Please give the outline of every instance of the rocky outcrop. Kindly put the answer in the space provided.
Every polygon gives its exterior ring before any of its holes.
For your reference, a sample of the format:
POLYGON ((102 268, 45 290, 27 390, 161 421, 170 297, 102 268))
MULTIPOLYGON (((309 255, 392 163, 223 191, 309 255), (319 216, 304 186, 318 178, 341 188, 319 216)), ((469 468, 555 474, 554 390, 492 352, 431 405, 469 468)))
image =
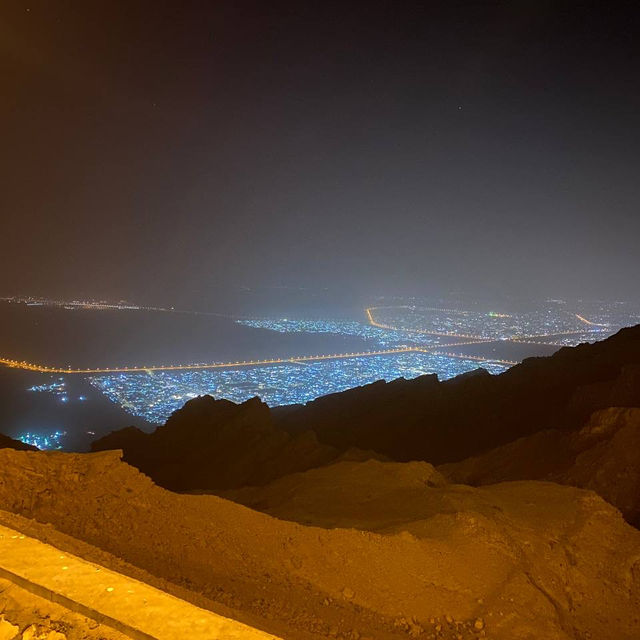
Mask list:
MULTIPOLYGON (((161 486, 178 491, 233 488, 247 485, 264 484, 280 476, 325 464, 343 455, 342 451, 331 446, 318 443, 315 434, 309 430, 293 435, 275 425, 268 406, 255 398, 238 405, 226 400, 216 400, 210 396, 203 396, 187 402, 183 408, 173 413, 164 426, 149 434, 132 427, 115 432, 93 443, 92 450, 122 449, 125 460, 151 477, 161 486)), ((362 454, 351 452, 350 456, 356 458, 362 454)))
POLYGON ((31 445, 26 444, 18 440, 15 440, 4 435, 0 434, 0 449, 6 448, 10 448, 18 450, 28 450, 35 451, 38 449, 31 445))
POLYGON ((640 525, 640 408, 614 407, 595 412, 580 430, 573 432, 548 430, 520 439, 479 456, 473 457, 457 463, 442 465, 437 469, 451 481, 477 485, 520 479, 543 479, 593 490, 619 509, 631 524, 640 525))
POLYGON ((441 383, 434 374, 409 380, 384 381, 319 398, 303 406, 284 407, 271 410, 256 398, 239 405, 205 396, 190 401, 151 435, 131 427, 114 433, 93 443, 93 450, 122 449, 125 460, 139 468, 162 486, 176 490, 216 490, 261 485, 291 473, 307 470, 338 460, 342 456, 359 459, 424 460, 438 465, 480 455, 522 437, 531 437, 527 444, 540 454, 515 458, 509 447, 493 457, 488 477, 493 482, 505 477, 544 478, 568 457, 562 435, 580 427, 593 411, 611 406, 640 407, 640 326, 623 330, 603 342, 562 349, 551 357, 530 359, 496 377, 480 370, 441 383))
MULTIPOLYGON (((0 508, 25 517, 22 526, 29 529, 42 522, 49 542, 61 531, 170 582, 260 621, 260 626, 280 636, 305 639, 334 637, 388 640, 412 637, 572 640, 589 637, 604 640, 630 640, 640 637, 640 533, 625 523, 617 511, 592 492, 546 482, 516 482, 477 488, 442 484, 442 477, 425 463, 342 462, 283 479, 262 490, 270 512, 297 522, 283 521, 212 495, 181 495, 162 490, 112 452, 92 454, 36 453, 0 450, 0 508), (300 525, 308 519, 317 526, 300 525)), ((66 551, 77 552, 67 537, 66 551)))
POLYGON ((314 430, 321 442, 340 448, 355 447, 375 450, 395 460, 425 460, 435 464, 457 461, 545 429, 571 430, 579 428, 593 411, 613 406, 640 407, 640 325, 620 331, 604 341, 561 349, 551 357, 529 358, 500 375, 492 376, 483 371, 442 382, 434 376, 425 376, 408 381, 400 379, 389 383, 382 382, 319 398, 287 414, 278 423, 288 429, 303 425, 314 430))
POLYGON ((611 408, 594 414, 585 427, 571 438, 571 449, 577 453, 569 469, 550 474, 550 479, 567 484, 593 490, 619 509, 629 521, 640 527, 640 408, 611 408))

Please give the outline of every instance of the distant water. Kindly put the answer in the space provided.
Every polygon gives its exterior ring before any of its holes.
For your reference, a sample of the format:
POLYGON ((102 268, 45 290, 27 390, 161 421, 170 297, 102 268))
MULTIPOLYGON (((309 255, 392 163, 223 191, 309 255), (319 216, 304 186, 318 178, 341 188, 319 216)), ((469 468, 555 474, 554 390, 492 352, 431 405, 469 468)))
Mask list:
POLYGON ((285 334, 241 325, 230 318, 212 315, 201 315, 130 310, 72 310, 48 307, 30 307, 13 304, 0 304, 0 334, 2 338, 2 351, 0 357, 60 367, 86 368, 122 366, 142 366, 220 362, 311 354, 358 351, 365 347, 365 342, 357 336, 325 334, 285 334))

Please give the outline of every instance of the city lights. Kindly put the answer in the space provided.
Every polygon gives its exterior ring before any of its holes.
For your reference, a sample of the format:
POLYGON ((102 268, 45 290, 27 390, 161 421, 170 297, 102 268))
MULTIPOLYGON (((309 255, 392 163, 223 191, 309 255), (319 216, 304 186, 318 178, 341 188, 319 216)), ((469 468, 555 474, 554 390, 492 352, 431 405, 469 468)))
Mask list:
POLYGON ((430 373, 437 373, 440 379, 447 379, 482 366, 492 373, 501 373, 509 366, 488 360, 479 362, 470 358, 460 358, 421 352, 398 353, 400 354, 347 358, 216 370, 169 371, 95 376, 90 378, 91 383, 113 401, 131 413, 142 417, 153 423, 161 423, 191 398, 206 394, 240 403, 256 395, 271 406, 305 403, 317 397, 384 379, 389 381, 400 377, 411 378, 430 373))

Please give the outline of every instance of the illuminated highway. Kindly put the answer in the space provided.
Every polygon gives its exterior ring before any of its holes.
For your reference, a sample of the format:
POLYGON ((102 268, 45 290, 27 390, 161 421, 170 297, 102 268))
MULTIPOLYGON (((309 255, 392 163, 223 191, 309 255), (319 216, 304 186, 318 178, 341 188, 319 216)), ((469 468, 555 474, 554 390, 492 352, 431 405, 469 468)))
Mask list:
MULTIPOLYGON (((570 313, 541 310, 526 314, 483 313, 436 307, 398 306, 366 307, 363 319, 339 318, 334 319, 273 317, 234 318, 234 322, 253 328, 282 333, 339 335, 361 340, 363 345, 356 351, 221 362, 178 364, 142 364, 88 368, 56 366, 8 358, 0 359, 5 366, 47 375, 47 379, 37 381, 28 391, 49 393, 64 406, 86 401, 88 396, 72 392, 70 378, 76 375, 130 414, 143 418, 152 424, 161 424, 188 400, 206 394, 240 403, 257 396, 270 406, 303 404, 318 397, 382 380, 411 379, 427 374, 437 374, 439 380, 447 380, 482 367, 492 374, 499 374, 517 363, 509 350, 501 349, 499 345, 550 344, 557 347, 601 338, 611 332, 599 324, 604 317, 590 319, 570 313), (463 353, 468 344, 474 350, 474 355, 463 353)), ((64 448, 66 433, 51 428, 49 432, 24 432, 18 438, 44 449, 64 448)), ((525 351, 521 347, 516 350, 518 360, 525 351)))
MULTIPOLYGON (((404 308, 410 308, 405 306, 399 306, 395 307, 389 306, 387 307, 370 307, 365 309, 368 321, 372 326, 383 329, 397 331, 405 331, 409 332, 442 337, 454 337, 468 339, 472 339, 480 341, 486 341, 485 337, 477 335, 463 334, 452 332, 443 332, 431 331, 420 329, 411 329, 396 327, 378 322, 374 318, 372 312, 379 309, 404 308)), ((458 311, 453 311, 453 313, 457 313, 464 314, 464 312, 458 311)))
POLYGON ((456 353, 450 352, 444 352, 437 350, 433 350, 434 355, 439 355, 448 357, 481 362, 489 362, 507 365, 512 366, 520 363, 516 361, 511 361, 502 359, 490 358, 483 357, 456 353))
MULTIPOLYGON (((370 325, 383 329, 394 331, 400 331, 445 337, 466 339, 472 341, 458 344, 473 344, 473 342, 486 342, 491 340, 487 336, 455 332, 432 331, 424 329, 403 327, 382 323, 375 319, 373 312, 382 309, 411 309, 411 307, 397 305, 399 306, 381 306, 365 308, 365 312, 370 325)), ((508 337, 494 336, 494 339, 504 342, 514 342, 532 344, 546 344, 557 347, 557 343, 551 342, 545 343, 538 341, 533 342, 532 339, 543 338, 551 338, 557 336, 584 336, 585 330, 573 330, 567 331, 556 330, 546 333, 514 335, 508 337)), ((457 310, 425 307, 419 310, 440 312, 451 315, 468 315, 472 312, 457 310)), ((578 314, 568 314, 575 317, 583 324, 604 329, 610 325, 592 322, 578 314)), ((491 312, 486 316, 492 319, 512 318, 512 314, 507 314, 491 312)), ((586 333, 599 333, 599 329, 594 329, 586 333)))
MULTIPOLYGON (((460 339, 458 342, 449 344, 435 344, 431 346, 407 346, 358 352, 293 356, 289 357, 214 363, 172 364, 162 365, 84 368, 65 368, 4 358, 0 358, 0 363, 8 367, 49 374, 76 374, 93 375, 119 373, 146 373, 158 371, 183 371, 203 369, 222 369, 320 361, 327 360, 368 357, 406 353, 432 353, 443 348, 491 342, 497 339, 475 334, 424 330, 426 329, 399 327, 379 322, 374 316, 374 311, 382 309, 408 309, 408 306, 388 306, 384 307, 369 307, 364 310, 369 324, 379 329, 410 334, 419 334, 460 339)), ((558 345, 552 342, 544 343, 532 340, 559 336, 584 335, 585 331, 556 331, 552 333, 515 336, 499 339, 504 342, 558 345)), ((493 361, 511 365, 518 363, 511 361, 504 361, 447 352, 446 356, 485 361, 493 361)), ((590 326, 605 327, 605 325, 592 322, 580 315, 574 314, 579 321, 590 326)), ((469 312, 434 308, 426 308, 427 311, 436 311, 464 315, 469 312)), ((512 317, 506 314, 490 314, 491 317, 502 318, 512 317)))
MULTIPOLYGON (((228 362, 222 363, 174 365, 140 366, 78 369, 50 367, 45 365, 7 359, 0 359, 0 363, 9 367, 44 373, 69 374, 89 374, 132 373, 147 373, 157 371, 169 371, 249 367, 288 363, 301 363, 309 361, 316 361, 353 358, 398 354, 403 353, 430 353, 437 347, 432 348, 416 347, 408 347, 370 351, 333 354, 310 355, 258 360, 228 362)), ((439 348, 455 345, 438 345, 439 348)))
POLYGON ((598 323, 592 322, 588 320, 582 316, 576 313, 577 314, 574 314, 577 319, 586 324, 592 326, 602 327, 606 327, 609 325, 598 323))

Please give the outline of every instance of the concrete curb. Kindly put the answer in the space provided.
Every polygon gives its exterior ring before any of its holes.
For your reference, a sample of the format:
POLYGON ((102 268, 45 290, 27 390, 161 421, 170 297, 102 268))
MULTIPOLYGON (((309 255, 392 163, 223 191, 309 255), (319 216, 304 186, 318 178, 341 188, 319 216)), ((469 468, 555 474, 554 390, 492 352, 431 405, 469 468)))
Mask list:
POLYGON ((144 583, 67 553, 16 531, 0 525, 0 576, 33 594, 94 620, 136 640, 280 640, 274 636, 194 605, 144 583))

